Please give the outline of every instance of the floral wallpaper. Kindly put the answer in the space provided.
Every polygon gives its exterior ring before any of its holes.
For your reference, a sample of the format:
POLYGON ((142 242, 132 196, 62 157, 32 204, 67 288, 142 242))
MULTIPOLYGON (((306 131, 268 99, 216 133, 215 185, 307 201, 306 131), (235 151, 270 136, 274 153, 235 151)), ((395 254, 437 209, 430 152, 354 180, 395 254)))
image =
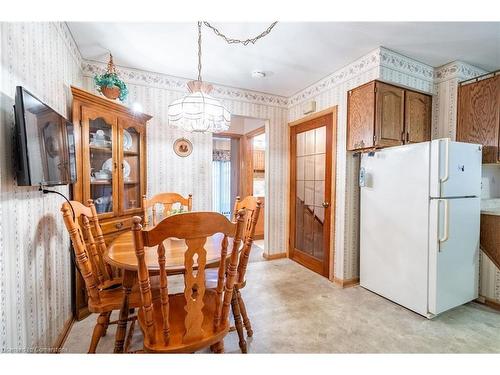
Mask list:
MULTIPOLYGON (((147 139, 147 153, 148 195, 169 191, 174 191, 184 194, 193 193, 193 210, 212 210, 212 134, 195 134, 168 127, 168 104, 187 92, 186 84, 188 80, 162 74, 121 67, 117 67, 118 74, 127 83, 129 90, 128 106, 135 102, 140 103, 144 111, 154 117, 148 122, 147 139), (193 145, 193 151, 190 156, 183 158, 177 157, 172 148, 173 141, 181 137, 189 139, 193 145)), ((243 116, 268 120, 265 125, 269 144, 269 151, 266 155, 266 188, 269 199, 264 213, 266 233, 265 242, 266 253, 273 254, 287 252, 287 215, 282 214, 287 211, 287 203, 288 159, 283 156, 288 154, 287 109, 288 98, 241 89, 227 87, 214 84, 214 96, 221 100, 233 115, 243 116)), ((105 64, 88 61, 83 61, 83 88, 96 93, 92 77, 106 68, 105 64)))
MULTIPOLYGON (((0 146, 0 351, 31 350, 35 348, 44 352, 53 345, 66 321, 71 317, 69 240, 59 210, 63 199, 55 195, 42 195, 37 188, 17 186, 15 178, 14 120, 12 108, 16 86, 21 85, 66 117, 71 118, 69 108, 71 103, 70 84, 81 85, 80 55, 64 23, 1 23, 0 146)), ((68 187, 57 187, 58 192, 68 195, 68 187)))
MULTIPOLYGON (((92 76, 106 68, 104 64, 82 60, 69 31, 64 23, 1 23, 0 153, 0 351, 52 347, 67 320, 71 317, 69 240, 59 213, 61 199, 56 196, 43 196, 34 188, 17 187, 15 182, 12 108, 15 86, 22 85, 70 119, 70 84, 95 92, 92 76)), ((265 212, 266 252, 274 254, 286 252, 288 235, 288 122, 303 117, 302 108, 308 100, 315 100, 318 111, 331 106, 338 106, 336 193, 335 261, 333 274, 340 279, 353 279, 359 276, 359 192, 357 184, 359 158, 346 150, 347 91, 374 79, 392 82, 433 94, 433 137, 454 136, 456 119, 456 88, 459 81, 480 74, 481 70, 461 62, 455 62, 436 69, 384 48, 380 47, 289 98, 215 85, 214 94, 236 115, 265 119, 269 151, 266 155, 266 208, 265 212)), ((211 177, 212 135, 185 133, 167 126, 167 104, 186 93, 186 79, 133 69, 118 67, 119 73, 130 89, 129 103, 139 102, 146 112, 153 116, 148 129, 148 195, 164 191, 176 191, 182 194, 193 193, 194 210, 211 210, 211 177), (183 135, 193 143, 193 153, 185 158, 177 157, 172 148, 173 141, 183 135)), ((481 294, 500 301, 500 271, 492 267, 481 257, 481 294)), ((58 191, 67 195, 68 189, 61 186, 58 191)))

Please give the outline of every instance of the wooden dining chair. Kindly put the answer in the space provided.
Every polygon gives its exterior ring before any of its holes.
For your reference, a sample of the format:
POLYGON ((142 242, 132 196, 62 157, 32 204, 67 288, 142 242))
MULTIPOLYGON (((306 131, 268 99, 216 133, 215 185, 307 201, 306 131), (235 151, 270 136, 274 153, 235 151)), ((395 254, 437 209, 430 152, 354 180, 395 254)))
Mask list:
MULTIPOLYGON (((253 337, 253 332, 244 302, 242 298, 240 290, 245 287, 246 283, 245 276, 250 254, 252 248, 255 229, 260 213, 261 205, 261 201, 257 198, 253 196, 248 196, 241 201, 239 195, 235 200, 234 213, 242 211, 245 213, 244 221, 245 227, 243 236, 244 240, 243 247, 240 252, 237 270, 237 275, 231 304, 236 330, 238 334, 240 350, 244 353, 247 353, 247 346, 243 330, 243 325, 247 333, 248 337, 253 337)), ((215 288, 218 275, 213 269, 206 269, 206 284, 207 288, 215 288)))
POLYGON ((154 227, 157 223, 157 206, 159 205, 163 206, 164 217, 169 215, 168 213, 172 211, 172 208, 174 204, 178 203, 182 206, 186 207, 188 212, 192 211, 192 194, 189 194, 187 198, 177 193, 161 193, 154 195, 151 199, 147 199, 146 195, 143 196, 144 224, 146 228, 149 224, 149 214, 148 212, 151 207, 152 215, 152 224, 154 227))
MULTIPOLYGON (((99 314, 92 336, 88 352, 94 353, 101 337, 105 335, 108 325, 118 323, 118 321, 110 322, 110 316, 113 310, 119 310, 123 300, 123 294, 120 277, 114 277, 111 267, 104 261, 103 256, 107 249, 104 240, 103 234, 99 224, 97 212, 92 200, 88 200, 86 206, 77 201, 64 202, 61 209, 65 225, 71 238, 77 266, 84 280, 88 297, 88 307, 90 312, 99 314)), ((135 308, 141 305, 140 295, 137 287, 132 290, 130 298, 130 307, 135 308)))
POLYGON ((233 293, 233 287, 236 280, 238 256, 244 224, 244 212, 237 213, 237 220, 234 224, 218 212, 198 212, 194 213, 184 213, 167 217, 152 229, 142 230, 141 218, 135 216, 133 227, 135 250, 138 262, 138 278, 143 303, 138 313, 138 321, 144 336, 144 352, 178 353, 194 352, 207 347, 218 353, 223 353, 223 340, 229 329, 229 311, 233 293), (185 239, 187 248, 184 255, 184 293, 169 294, 165 264, 170 261, 166 259, 163 241, 169 238, 185 239), (215 289, 206 289, 205 282, 206 251, 204 248, 207 238, 221 232, 224 236, 221 242, 220 260, 217 283, 215 289), (160 285, 160 299, 153 299, 151 292, 149 271, 146 265, 144 247, 157 247, 160 285), (234 237, 230 256, 228 259, 228 237, 234 237))

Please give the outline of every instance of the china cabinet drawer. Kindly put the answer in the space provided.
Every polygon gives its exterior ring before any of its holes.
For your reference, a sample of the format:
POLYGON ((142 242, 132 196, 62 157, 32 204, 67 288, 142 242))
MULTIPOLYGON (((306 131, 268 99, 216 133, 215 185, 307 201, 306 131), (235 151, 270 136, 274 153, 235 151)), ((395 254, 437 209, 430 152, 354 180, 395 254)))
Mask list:
POLYGON ((112 233, 114 232, 126 230, 127 229, 131 229, 133 217, 126 217, 128 218, 119 219, 101 223, 101 227, 103 231, 104 234, 112 233))

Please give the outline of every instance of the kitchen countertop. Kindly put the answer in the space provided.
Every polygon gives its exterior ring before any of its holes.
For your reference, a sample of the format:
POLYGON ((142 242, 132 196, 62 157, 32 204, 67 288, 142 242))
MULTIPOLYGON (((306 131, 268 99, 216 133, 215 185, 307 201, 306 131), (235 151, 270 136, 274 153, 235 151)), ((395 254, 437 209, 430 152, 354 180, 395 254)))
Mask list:
POLYGON ((500 198, 490 198, 488 199, 482 199, 481 202, 481 214, 494 215, 500 216, 500 198))

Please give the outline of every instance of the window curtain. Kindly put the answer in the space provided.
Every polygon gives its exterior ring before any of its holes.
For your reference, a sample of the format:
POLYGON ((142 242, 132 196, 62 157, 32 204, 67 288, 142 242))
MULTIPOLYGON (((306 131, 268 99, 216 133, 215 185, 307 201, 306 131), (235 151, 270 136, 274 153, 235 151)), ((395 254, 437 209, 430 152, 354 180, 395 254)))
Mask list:
POLYGON ((213 210, 222 214, 229 218, 231 214, 231 169, 230 154, 229 150, 214 150, 213 153, 212 171, 213 175, 213 184, 212 188, 213 196, 213 210))

